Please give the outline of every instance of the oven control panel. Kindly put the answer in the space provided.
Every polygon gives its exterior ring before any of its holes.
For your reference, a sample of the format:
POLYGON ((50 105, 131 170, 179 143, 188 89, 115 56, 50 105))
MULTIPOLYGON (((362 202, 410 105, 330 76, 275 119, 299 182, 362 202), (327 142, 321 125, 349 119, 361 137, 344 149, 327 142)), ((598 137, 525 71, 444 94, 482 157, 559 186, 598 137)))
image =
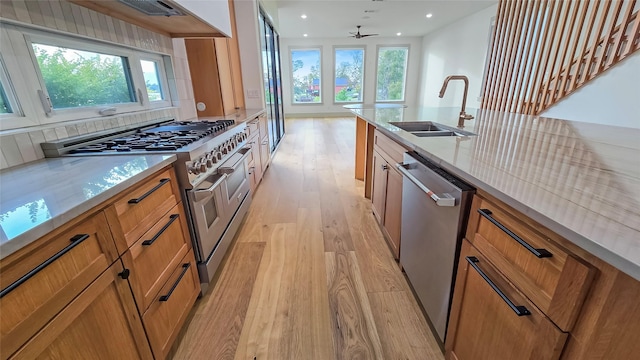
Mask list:
POLYGON ((247 136, 243 130, 227 137, 226 140, 218 141, 217 145, 212 145, 211 148, 195 159, 185 163, 190 183, 194 185, 201 181, 201 179, 216 172, 219 167, 230 157, 246 144, 247 140, 247 136))

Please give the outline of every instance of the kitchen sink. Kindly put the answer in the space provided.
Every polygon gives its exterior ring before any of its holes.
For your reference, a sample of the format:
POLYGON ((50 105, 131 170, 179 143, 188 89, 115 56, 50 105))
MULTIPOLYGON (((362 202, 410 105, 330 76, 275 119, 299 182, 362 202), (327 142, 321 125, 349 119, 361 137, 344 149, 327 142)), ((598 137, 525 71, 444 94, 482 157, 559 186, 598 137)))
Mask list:
POLYGON ((421 137, 455 136, 474 136, 477 134, 429 121, 418 121, 414 122, 390 122, 388 123, 402 129, 416 136, 421 137))

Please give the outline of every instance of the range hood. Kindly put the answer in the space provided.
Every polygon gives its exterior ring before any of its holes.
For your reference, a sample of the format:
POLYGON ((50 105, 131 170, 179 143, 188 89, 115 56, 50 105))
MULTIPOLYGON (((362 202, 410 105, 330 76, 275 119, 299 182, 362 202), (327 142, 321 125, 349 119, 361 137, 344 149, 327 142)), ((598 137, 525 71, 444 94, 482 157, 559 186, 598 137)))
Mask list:
POLYGON ((166 3, 162 1, 156 0, 116 0, 147 15, 152 16, 185 16, 185 14, 178 9, 173 7, 166 3))

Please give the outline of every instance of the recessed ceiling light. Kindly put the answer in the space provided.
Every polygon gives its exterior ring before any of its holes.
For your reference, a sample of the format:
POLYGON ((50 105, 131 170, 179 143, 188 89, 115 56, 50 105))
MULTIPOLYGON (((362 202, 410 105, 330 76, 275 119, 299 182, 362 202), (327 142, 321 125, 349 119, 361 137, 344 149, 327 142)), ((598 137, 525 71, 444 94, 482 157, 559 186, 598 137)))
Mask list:
POLYGON ((400 36, 403 34, 400 32, 399 32, 395 35, 400 36))
POLYGON ((307 15, 303 14, 301 16, 302 19, 306 19, 307 17, 307 15))
POLYGON ((305 33, 305 34, 302 35, 305 37, 307 37, 309 35, 305 33))
POLYGON ((427 19, 428 18, 431 18, 433 15, 430 13, 426 14, 427 19))

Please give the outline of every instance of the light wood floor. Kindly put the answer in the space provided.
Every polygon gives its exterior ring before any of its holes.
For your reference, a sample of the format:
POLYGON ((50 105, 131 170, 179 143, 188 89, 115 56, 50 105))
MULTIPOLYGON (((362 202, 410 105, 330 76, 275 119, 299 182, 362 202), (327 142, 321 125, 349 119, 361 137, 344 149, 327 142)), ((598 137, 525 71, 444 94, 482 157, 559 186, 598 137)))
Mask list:
POLYGON ((174 348, 174 359, 254 359, 258 360, 319 359, 443 359, 442 354, 397 264, 393 259, 372 214, 370 201, 363 197, 363 182, 354 179, 355 118, 309 118, 288 120, 286 124, 287 134, 256 192, 248 215, 215 286, 196 303, 191 321, 174 348))

